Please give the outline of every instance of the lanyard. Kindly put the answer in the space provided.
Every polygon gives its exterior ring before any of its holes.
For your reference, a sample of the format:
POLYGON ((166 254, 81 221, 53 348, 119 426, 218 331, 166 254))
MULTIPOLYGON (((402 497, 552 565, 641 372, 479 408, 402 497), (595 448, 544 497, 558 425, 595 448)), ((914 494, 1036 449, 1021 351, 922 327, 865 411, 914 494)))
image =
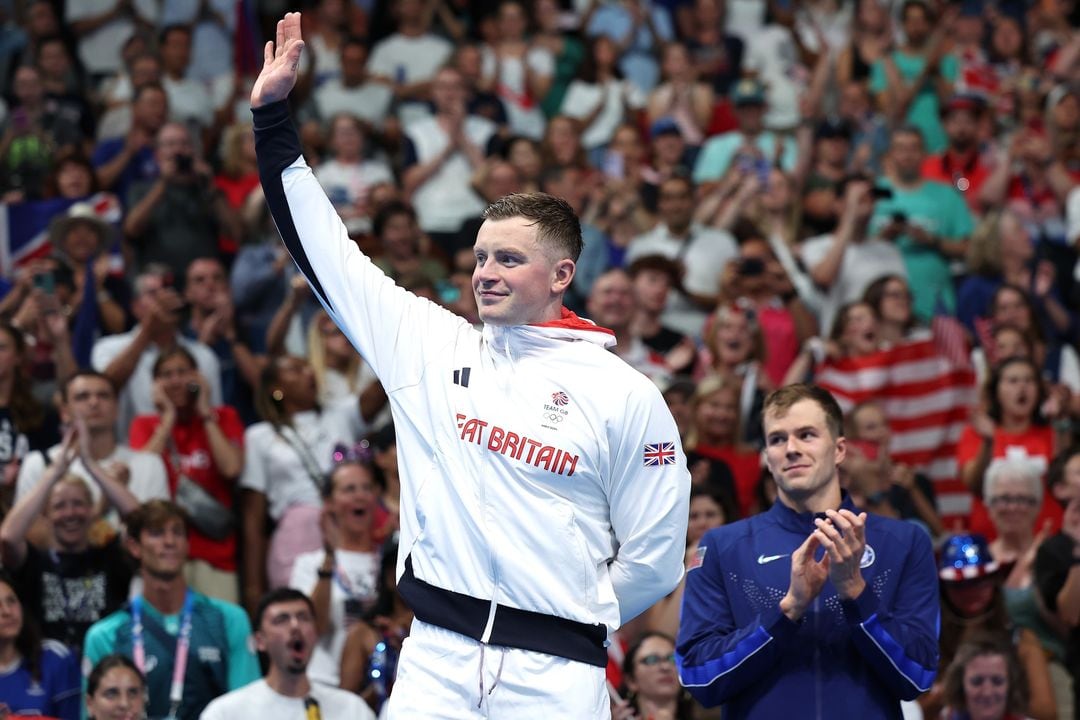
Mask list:
MULTIPOLYGON (((185 595, 180 628, 174 657, 172 679, 169 695, 170 707, 168 718, 176 718, 181 703, 192 630, 192 615, 194 600, 194 593, 189 588, 185 595)), ((146 674, 145 645, 143 634, 142 609, 143 597, 139 594, 131 602, 133 649, 134 661, 141 673, 146 674)))

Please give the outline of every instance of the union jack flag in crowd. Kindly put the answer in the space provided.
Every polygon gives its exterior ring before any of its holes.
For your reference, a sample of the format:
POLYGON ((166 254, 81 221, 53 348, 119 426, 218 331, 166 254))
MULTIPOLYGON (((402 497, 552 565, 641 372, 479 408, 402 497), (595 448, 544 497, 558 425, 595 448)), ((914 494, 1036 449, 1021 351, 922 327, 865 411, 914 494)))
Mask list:
POLYGON ((674 464, 676 457, 674 442, 663 442, 659 443, 645 444, 644 449, 643 462, 645 467, 674 464))

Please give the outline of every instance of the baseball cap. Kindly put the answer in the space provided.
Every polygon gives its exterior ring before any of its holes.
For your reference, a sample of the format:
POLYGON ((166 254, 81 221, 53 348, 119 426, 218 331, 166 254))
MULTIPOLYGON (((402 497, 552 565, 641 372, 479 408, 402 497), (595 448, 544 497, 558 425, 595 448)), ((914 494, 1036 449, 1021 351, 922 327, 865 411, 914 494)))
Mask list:
POLYGON ((949 538, 942 547, 939 563, 939 577, 945 582, 956 582, 980 578, 994 574, 1001 566, 991 555, 986 539, 981 535, 973 534, 971 535, 956 535, 949 538))
POLYGON ((650 126, 650 138, 654 139, 662 135, 671 134, 682 135, 675 120, 669 116, 665 116, 658 119, 650 126))
POLYGON ((850 124, 840 119, 835 119, 827 118, 820 121, 815 129, 815 139, 845 139, 850 140, 853 134, 850 124))
POLYGON ((743 78, 737 82, 731 92, 731 98, 733 105, 737 107, 749 105, 764 105, 766 102, 764 85, 760 82, 751 78, 743 78))
POLYGON ((978 95, 967 93, 959 93, 952 96, 942 108, 941 113, 944 118, 951 112, 960 110, 978 114, 982 112, 986 105, 985 100, 978 95))

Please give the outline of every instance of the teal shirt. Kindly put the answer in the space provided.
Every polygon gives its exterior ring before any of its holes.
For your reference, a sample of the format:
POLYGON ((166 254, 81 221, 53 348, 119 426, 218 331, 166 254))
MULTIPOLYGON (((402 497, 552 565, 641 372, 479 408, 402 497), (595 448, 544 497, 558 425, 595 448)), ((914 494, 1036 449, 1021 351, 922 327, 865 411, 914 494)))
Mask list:
MULTIPOLYGON (((239 606, 195 593, 191 642, 185 679, 184 694, 179 715, 181 720, 196 720, 206 705, 215 697, 259 679, 260 669, 251 644, 251 627, 246 613, 239 606)), ((84 642, 83 689, 84 695, 86 676, 101 658, 116 652, 132 657, 132 621, 129 605, 90 626, 84 642)), ((147 709, 149 718, 165 717, 169 707, 168 694, 171 681, 175 645, 167 648, 148 628, 144 634, 148 673, 149 704, 147 709)), ((163 615, 148 603, 143 602, 144 624, 155 622, 174 638, 179 633, 181 614, 163 615)))
MULTIPOLYGON (((740 131, 732 131, 713 137, 705 142, 695 163, 692 178, 695 184, 721 180, 727 172, 738 151, 746 144, 746 138, 740 131)), ((791 137, 785 137, 781 140, 780 165, 785 171, 790 172, 795 168, 798 156, 797 145, 791 137)), ((770 160, 776 157, 777 136, 770 131, 764 131, 755 138, 753 143, 760 151, 763 157, 770 160)))
MULTIPOLYGON (((905 213, 908 223, 921 227, 940 238, 944 242, 963 242, 974 230, 974 221, 963 198, 951 185, 926 180, 914 190, 898 189, 886 180, 880 180, 879 185, 893 188, 894 198, 876 201, 870 228, 873 235, 890 222, 895 212, 905 213)), ((913 303, 913 310, 918 318, 925 321, 932 318, 939 304, 950 313, 955 314, 956 297, 948 260, 937 250, 920 245, 909 235, 903 234, 895 241, 905 262, 913 303)))
MULTIPOLYGON (((910 104, 906 118, 906 122, 919 128, 922 133, 928 153, 940 153, 946 148, 947 139, 940 121, 940 104, 932 79, 928 77, 910 104)), ((893 51, 891 56, 902 78, 909 82, 914 80, 923 70, 927 61, 920 55, 908 55, 900 51, 893 51)), ((870 89, 872 93, 877 94, 884 91, 888 84, 883 60, 878 60, 871 66, 870 79, 870 89)), ((958 78, 959 64, 955 56, 947 55, 940 62, 939 71, 942 77, 952 83, 958 78)))

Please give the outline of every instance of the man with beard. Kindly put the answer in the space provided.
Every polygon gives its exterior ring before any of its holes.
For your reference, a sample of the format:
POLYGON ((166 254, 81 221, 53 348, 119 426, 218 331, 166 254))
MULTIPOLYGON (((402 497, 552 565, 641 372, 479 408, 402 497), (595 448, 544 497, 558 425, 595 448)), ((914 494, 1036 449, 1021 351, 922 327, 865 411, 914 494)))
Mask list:
POLYGON ((924 179, 952 185, 963 195, 971 211, 976 214, 980 213, 979 190, 991 173, 991 169, 980 154, 978 146, 978 131, 984 108, 983 100, 975 96, 956 95, 948 103, 942 113, 943 125, 949 146, 942 153, 929 156, 923 163, 921 174, 924 179))
POLYGON ((261 598, 256 613, 255 647, 268 658, 268 672, 264 678, 216 699, 202 713, 199 720, 231 720, 238 717, 293 718, 305 717, 323 720, 374 720, 375 715, 359 696, 344 690, 311 682, 307 675, 307 667, 317 640, 313 602, 299 590, 279 587, 261 598))

